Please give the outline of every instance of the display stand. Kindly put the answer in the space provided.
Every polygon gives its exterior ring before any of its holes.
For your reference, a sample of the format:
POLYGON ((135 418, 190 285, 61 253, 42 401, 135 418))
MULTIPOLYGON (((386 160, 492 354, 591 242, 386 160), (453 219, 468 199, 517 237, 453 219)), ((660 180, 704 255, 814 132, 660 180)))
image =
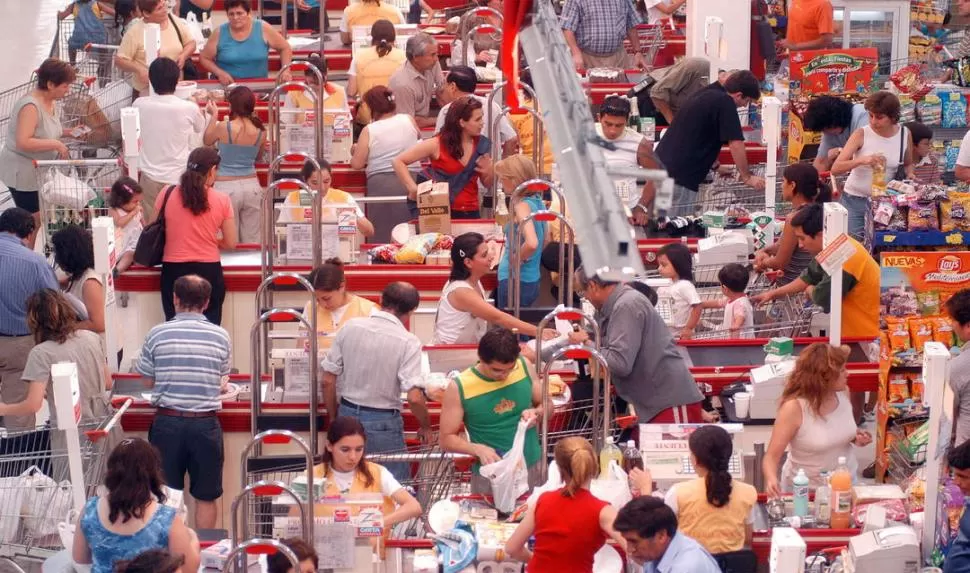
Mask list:
MULTIPOLYGON (((157 24, 147 22, 144 26, 144 36, 143 40, 145 55, 145 65, 147 69, 151 65, 158 56, 161 42, 161 27, 157 24)), ((149 95, 156 95, 150 81, 148 87, 149 91, 149 95)))
POLYGON ((855 253, 855 248, 846 236, 848 212, 840 203, 829 202, 824 204, 823 239, 823 250, 815 257, 817 261, 831 278, 831 293, 829 319, 829 343, 833 346, 841 346, 842 316, 842 298, 843 280, 842 271, 844 263, 855 253))
POLYGON ((118 372, 120 368, 118 357, 122 342, 119 335, 117 326, 119 322, 114 286, 114 270, 117 260, 115 228, 112 216, 93 218, 91 225, 95 259, 94 270, 100 277, 104 293, 104 334, 106 357, 107 363, 111 372, 118 372))
POLYGON ((127 167, 127 175, 137 181, 139 178, 139 163, 141 139, 140 138, 140 118, 139 109, 132 107, 121 108, 121 117, 120 115, 124 165, 127 167))
POLYGON ((929 443, 927 453, 924 523, 922 538, 923 559, 925 563, 929 563, 935 550, 949 543, 951 534, 946 510, 942 505, 941 489, 943 478, 947 476, 945 456, 950 446, 955 421, 950 414, 954 411, 955 394, 948 383, 948 363, 950 356, 949 350, 943 344, 935 342, 927 342, 923 352, 923 377, 926 390, 924 401, 930 408, 929 429, 929 443))
MULTIPOLYGON (((782 102, 777 98, 772 96, 762 97, 762 138, 767 151, 765 175, 765 212, 774 220, 776 216, 775 206, 778 162, 778 152, 781 142, 782 116, 782 102)), ((766 238, 765 248, 774 242, 774 233, 770 233, 766 238)))

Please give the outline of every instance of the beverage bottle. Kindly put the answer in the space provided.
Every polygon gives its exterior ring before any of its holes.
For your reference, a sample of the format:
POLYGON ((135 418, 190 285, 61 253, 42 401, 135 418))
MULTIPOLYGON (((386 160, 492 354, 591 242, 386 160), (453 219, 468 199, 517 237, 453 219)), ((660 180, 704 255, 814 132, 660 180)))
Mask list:
POLYGON ((639 449, 636 445, 634 440, 629 440, 626 445, 626 447, 623 451, 623 459, 622 466, 624 471, 628 474, 634 469, 644 470, 644 465, 642 457, 639 449))
POLYGON ((808 505, 809 491, 809 480, 803 469, 799 469, 793 481, 793 506, 794 515, 798 517, 804 517, 808 515, 809 511, 808 505))
POLYGON ((815 494, 815 521, 818 527, 822 527, 826 528, 830 526, 831 514, 831 488, 829 482, 829 474, 826 470, 820 473, 823 484, 816 489, 815 494))
POLYGON ((887 183, 886 164, 884 158, 872 167, 872 187, 874 195, 883 195, 886 193, 887 183))
POLYGON ((600 453, 600 470, 601 468, 600 478, 604 479, 608 478, 610 461, 615 461, 621 465, 623 460, 623 455, 619 448, 615 445, 612 437, 607 437, 604 447, 600 453))
POLYGON ((852 475, 847 466, 847 461, 844 456, 838 458, 838 465, 830 477, 831 497, 830 507, 831 514, 830 525, 831 529, 846 529, 850 527, 850 519, 852 506, 851 493, 852 475))

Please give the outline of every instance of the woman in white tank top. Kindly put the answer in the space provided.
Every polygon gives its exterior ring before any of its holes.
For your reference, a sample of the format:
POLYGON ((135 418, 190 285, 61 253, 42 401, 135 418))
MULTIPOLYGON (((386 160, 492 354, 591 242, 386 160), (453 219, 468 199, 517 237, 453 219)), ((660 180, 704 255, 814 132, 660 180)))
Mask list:
MULTIPOLYGON (((364 168, 367 176, 367 197, 384 197, 405 196, 407 192, 394 172, 391 162, 399 154, 420 141, 420 133, 414 119, 406 114, 397 114, 393 93, 386 86, 378 85, 367 91, 362 98, 371 112, 374 121, 363 128, 351 158, 351 168, 359 170, 364 168)), ((394 226, 410 219, 405 201, 386 203, 377 203, 367 206, 367 218, 374 224, 375 232, 370 240, 377 242, 391 242, 390 233, 394 226)), ((421 167, 414 163, 408 167, 414 173, 421 167)))
POLYGON ((908 130, 899 124, 901 110, 898 98, 892 93, 883 91, 872 94, 866 101, 865 107, 869 114, 869 124, 855 131, 841 151, 831 169, 833 175, 849 174, 840 200, 849 213, 848 233, 861 242, 866 242, 865 229, 866 216, 869 212, 873 181, 873 168, 881 163, 884 167, 885 181, 892 180, 899 165, 904 165, 909 179, 914 178, 913 167, 913 146, 908 130))
POLYGON ((448 282, 443 289, 436 317, 432 343, 436 345, 477 344, 486 331, 488 323, 512 329, 517 329, 520 334, 535 337, 537 332, 536 327, 499 310, 487 302, 480 279, 492 270, 488 244, 480 233, 465 233, 455 238, 451 252, 452 269, 448 282))
POLYGON ((872 442, 871 434, 857 428, 847 390, 847 373, 846 368, 849 352, 847 347, 834 347, 824 343, 815 343, 802 350, 784 391, 762 467, 765 480, 765 492, 771 497, 778 497, 782 491, 792 491, 792 479, 799 469, 803 469, 814 487, 821 485, 820 472, 835 469, 838 457, 845 456, 855 476, 856 464, 851 445, 863 447, 872 442), (790 452, 779 479, 778 464, 786 448, 790 452))

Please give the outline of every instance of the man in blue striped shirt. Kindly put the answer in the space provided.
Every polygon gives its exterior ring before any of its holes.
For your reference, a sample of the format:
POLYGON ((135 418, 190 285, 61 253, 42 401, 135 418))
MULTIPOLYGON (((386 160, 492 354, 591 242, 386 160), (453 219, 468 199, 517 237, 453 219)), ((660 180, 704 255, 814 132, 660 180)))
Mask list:
MULTIPOLYGON (((45 288, 57 290, 58 286, 51 268, 43 257, 26 246, 33 244, 37 229, 35 219, 28 211, 18 208, 9 208, 0 215, 0 275, 3 279, 3 287, 0 291, 0 400, 5 403, 18 403, 25 399, 29 385, 22 383, 21 378, 28 355, 35 342, 26 322, 26 300, 33 294, 45 288)), ((8 428, 25 428, 33 425, 34 415, 29 416, 5 417, 2 424, 8 428)))
POLYGON ((197 528, 207 529, 215 527, 217 513, 216 502, 222 495, 222 472, 224 456, 222 431, 217 415, 224 378, 230 373, 231 349, 230 337, 226 330, 209 322, 203 314, 211 295, 211 283, 196 275, 187 275, 177 279, 174 285, 174 303, 177 313, 171 321, 152 327, 146 338, 136 368, 154 389, 152 402, 157 407, 155 418, 149 431, 149 441, 161 451, 164 474, 168 486, 182 491, 186 472, 190 479, 190 493, 196 501, 195 522, 197 528))

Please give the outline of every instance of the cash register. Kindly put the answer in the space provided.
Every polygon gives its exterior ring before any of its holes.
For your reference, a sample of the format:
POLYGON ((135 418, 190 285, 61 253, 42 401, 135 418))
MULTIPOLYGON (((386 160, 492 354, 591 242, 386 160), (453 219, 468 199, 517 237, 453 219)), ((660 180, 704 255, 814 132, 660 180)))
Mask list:
POLYGON ((700 266, 721 266, 731 263, 748 264, 750 254, 754 252, 753 239, 749 231, 729 231, 724 233, 701 239, 698 242, 696 260, 696 264, 700 266))
POLYGON ((867 532, 850 539, 848 548, 844 555, 845 573, 906 573, 920 570, 920 542, 913 527, 903 525, 867 532))
MULTIPOLYGON (((676 483, 697 477, 695 469, 691 461, 688 440, 691 433, 706 424, 640 424, 640 448, 645 467, 650 468, 653 479, 661 489, 666 489, 676 483)), ((729 471, 734 479, 742 480, 743 474, 742 453, 736 445, 737 440, 729 464, 729 471)), ((720 424, 733 438, 743 432, 744 424, 720 424)))

